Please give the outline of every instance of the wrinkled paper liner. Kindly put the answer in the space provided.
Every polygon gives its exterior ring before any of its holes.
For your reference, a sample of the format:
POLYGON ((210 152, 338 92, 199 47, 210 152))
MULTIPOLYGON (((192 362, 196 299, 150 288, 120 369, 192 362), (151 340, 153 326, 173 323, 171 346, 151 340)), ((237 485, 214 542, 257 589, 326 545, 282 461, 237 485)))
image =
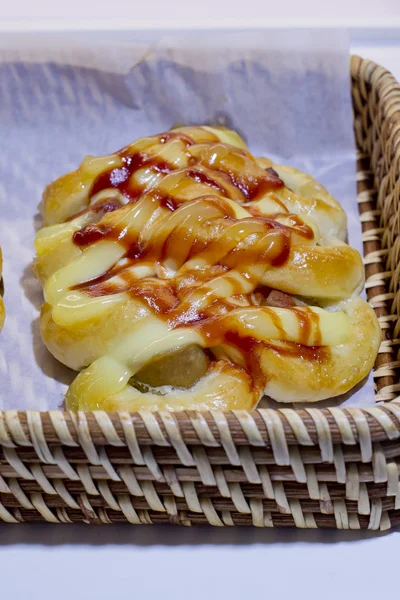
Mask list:
MULTIPOLYGON (((84 156, 110 153, 139 137, 167 130, 174 124, 222 124, 237 130, 247 141, 253 154, 267 156, 278 162, 286 163, 308 172, 327 187, 347 211, 350 243, 362 252, 360 220, 357 207, 355 158, 350 89, 348 38, 345 32, 272 30, 259 32, 193 34, 182 38, 169 35, 156 39, 144 35, 133 42, 89 42, 78 36, 64 41, 62 36, 48 36, 34 43, 30 37, 0 48, 0 119, 3 147, 0 157, 0 199, 2 210, 0 237, 4 261, 5 299, 7 314, 5 326, 0 338, 0 408, 49 410, 61 407, 65 390, 76 374, 51 357, 40 338, 38 317, 43 293, 32 273, 35 231, 42 225, 37 207, 46 184, 62 174, 77 167, 84 156)), ((371 376, 348 396, 315 405, 367 405, 375 402, 371 376)), ((270 406, 283 406, 272 401, 270 406)))

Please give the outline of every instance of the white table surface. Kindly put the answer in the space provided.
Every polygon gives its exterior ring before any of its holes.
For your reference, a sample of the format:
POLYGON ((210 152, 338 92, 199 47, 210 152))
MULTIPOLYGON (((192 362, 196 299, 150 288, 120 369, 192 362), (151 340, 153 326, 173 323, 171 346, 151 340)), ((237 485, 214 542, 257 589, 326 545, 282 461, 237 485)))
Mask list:
MULTIPOLYGON (((200 528, 109 526, 102 527, 37 525, 15 526, 2 524, 0 528, 0 598, 16 600, 118 599, 144 596, 148 599, 188 599, 220 598, 232 600, 267 596, 275 593, 279 599, 295 597, 299 599, 372 599, 398 596, 398 552, 400 548, 399 529, 388 533, 282 530, 262 530, 250 528, 200 528)), ((324 4, 322 17, 320 0, 281 0, 272 7, 264 1, 249 0, 227 17, 227 0, 204 0, 201 4, 172 0, 157 0, 137 6, 120 0, 89 2, 75 0, 59 3, 48 0, 14 0, 0 7, 0 31, 66 29, 122 29, 176 25, 179 13, 185 25, 203 26, 214 15, 213 25, 251 24, 257 14, 257 25, 319 24, 351 26, 354 30, 352 51, 374 60, 389 69, 400 79, 400 27, 400 3, 396 0, 363 0, 364 16, 360 21, 358 2, 339 0, 324 4), (169 7, 169 16, 160 17, 161 5, 169 7), (383 25, 391 25, 386 30, 370 30, 383 25)))

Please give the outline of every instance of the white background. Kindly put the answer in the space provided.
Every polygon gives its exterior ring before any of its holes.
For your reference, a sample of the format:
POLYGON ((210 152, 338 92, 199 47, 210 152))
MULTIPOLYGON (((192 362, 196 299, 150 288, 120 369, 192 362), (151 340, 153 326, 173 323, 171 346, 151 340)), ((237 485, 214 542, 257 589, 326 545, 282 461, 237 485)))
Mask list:
POLYGON ((234 23, 241 26, 243 23, 280 21, 283 26, 294 20, 300 20, 307 23, 314 22, 339 22, 345 25, 370 23, 376 26, 380 24, 393 25, 394 17, 400 18, 400 6, 398 0, 336 0, 332 2, 324 2, 320 0, 281 0, 277 1, 263 0, 230 1, 226 0, 203 0, 199 1, 183 0, 137 0, 97 0, 93 2, 89 0, 64 0, 57 2, 53 0, 9 0, 1 3, 1 13, 4 19, 13 20, 66 20, 75 22, 85 20, 96 24, 101 21, 109 27, 112 21, 135 27, 148 23, 152 26, 181 26, 185 23, 195 27, 204 22, 212 26, 219 24, 234 23))
MULTIPOLYGON (((399 530, 385 534, 326 531, 268 530, 230 528, 201 528, 106 526, 101 527, 33 525, 19 526, 0 525, 0 597, 14 600, 119 599, 134 597, 188 599, 218 598, 231 600, 261 597, 336 600, 398 597, 398 561, 400 546, 399 530)), ((204 0, 200 3, 187 0, 153 0, 149 2, 114 0, 82 1, 26 0, 0 1, 0 31, 47 29, 123 29, 147 27, 281 25, 297 24, 351 26, 353 31, 353 51, 379 62, 400 78, 400 2, 396 0, 375 0, 322 2, 318 0, 281 0, 272 4, 265 1, 230 2, 226 0, 204 0)))

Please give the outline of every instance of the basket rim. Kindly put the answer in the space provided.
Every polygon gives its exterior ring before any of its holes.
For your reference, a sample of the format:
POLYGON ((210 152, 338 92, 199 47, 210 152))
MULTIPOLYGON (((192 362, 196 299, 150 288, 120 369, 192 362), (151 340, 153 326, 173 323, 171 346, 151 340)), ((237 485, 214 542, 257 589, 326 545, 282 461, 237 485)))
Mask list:
MULTIPOLYGON (((185 465, 184 448, 188 445, 202 444, 208 446, 224 444, 228 452, 229 440, 239 445, 259 445, 270 444, 274 449, 284 440, 284 446, 299 445, 308 446, 318 444, 330 455, 334 450, 333 444, 349 444, 360 443, 363 463, 371 455, 370 442, 393 440, 400 438, 400 396, 384 403, 364 408, 354 407, 317 408, 312 402, 309 408, 295 409, 289 408, 265 409, 222 411, 218 410, 200 411, 160 412, 141 411, 137 413, 94 411, 90 412, 57 410, 44 411, 34 410, 0 410, 0 447, 33 446, 45 460, 47 452, 51 455, 47 444, 82 445, 88 454, 97 455, 94 445, 173 445, 182 456, 185 465)), ((353 55, 350 62, 351 77, 359 83, 362 95, 367 95, 366 85, 373 85, 380 98, 382 117, 392 122, 394 113, 400 112, 400 85, 391 73, 373 61, 353 55)), ((393 133, 393 141, 400 143, 400 126, 396 126, 393 133)))

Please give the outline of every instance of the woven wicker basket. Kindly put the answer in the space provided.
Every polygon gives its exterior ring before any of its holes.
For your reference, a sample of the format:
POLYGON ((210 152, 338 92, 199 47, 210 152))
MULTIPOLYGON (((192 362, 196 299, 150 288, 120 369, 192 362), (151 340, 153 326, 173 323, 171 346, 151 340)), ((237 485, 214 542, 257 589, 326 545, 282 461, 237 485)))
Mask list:
POLYGON ((365 409, 312 409, 295 411, 291 409, 224 412, 149 413, 127 414, 5 411, 0 413, 0 520, 10 523, 43 520, 54 523, 82 522, 96 524, 126 521, 135 524, 157 523, 231 525, 319 527, 385 529, 400 523, 400 400, 399 365, 396 348, 400 342, 399 242, 400 214, 400 88, 390 73, 370 61, 352 57, 351 68, 356 138, 358 150, 358 199, 362 224, 368 299, 380 320, 383 337, 374 373, 378 406, 365 409))

